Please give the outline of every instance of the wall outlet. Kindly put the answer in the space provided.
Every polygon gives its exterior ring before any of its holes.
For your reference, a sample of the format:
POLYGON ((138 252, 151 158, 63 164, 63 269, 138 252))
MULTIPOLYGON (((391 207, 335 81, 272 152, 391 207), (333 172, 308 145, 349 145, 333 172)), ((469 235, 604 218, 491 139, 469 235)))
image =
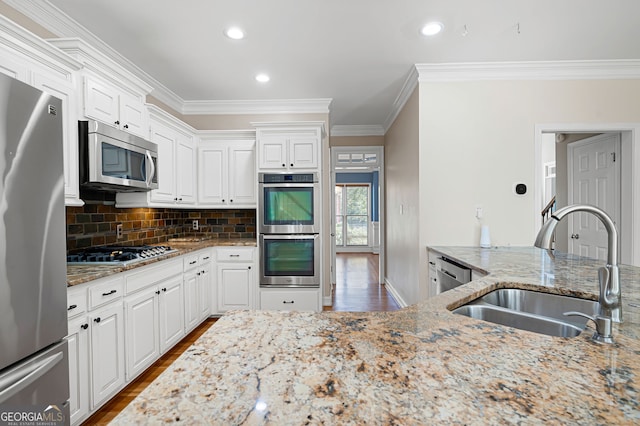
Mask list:
POLYGON ((116 229, 117 240, 118 239, 122 239, 123 237, 123 225, 121 224, 117 224, 116 229))
POLYGON ((199 228, 199 223, 197 219, 192 221, 192 229, 194 230, 198 230, 199 228))

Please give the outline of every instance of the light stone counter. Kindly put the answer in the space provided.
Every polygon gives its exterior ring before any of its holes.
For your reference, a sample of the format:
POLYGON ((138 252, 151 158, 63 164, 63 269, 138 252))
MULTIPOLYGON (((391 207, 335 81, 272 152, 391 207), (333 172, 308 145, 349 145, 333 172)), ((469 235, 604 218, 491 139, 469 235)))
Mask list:
POLYGON ((210 247, 227 246, 251 246, 256 247, 257 243, 256 239, 210 239, 188 238, 180 238, 162 243, 157 245, 167 245, 178 250, 172 253, 124 266, 105 264, 83 265, 81 264, 67 265, 67 285, 72 286, 80 284, 150 264, 186 254, 191 252, 210 247))
POLYGON ((559 254, 553 260, 545 251, 534 248, 498 248, 492 249, 439 247, 435 250, 490 273, 485 277, 421 303, 395 312, 357 313, 325 312, 317 314, 257 311, 231 312, 220 319, 113 420, 115 424, 158 424, 177 421, 186 424, 467 424, 640 424, 639 388, 640 354, 640 268, 621 267, 625 323, 614 326, 615 345, 599 345, 590 341, 591 329, 572 339, 545 336, 456 315, 447 310, 499 287, 532 288, 557 293, 597 297, 597 268, 602 262, 559 254))

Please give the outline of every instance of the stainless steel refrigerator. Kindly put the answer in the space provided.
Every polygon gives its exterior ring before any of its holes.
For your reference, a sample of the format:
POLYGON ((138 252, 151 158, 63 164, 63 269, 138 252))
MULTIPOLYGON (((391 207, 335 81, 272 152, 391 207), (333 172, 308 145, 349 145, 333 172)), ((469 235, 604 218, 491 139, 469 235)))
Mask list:
POLYGON ((67 333, 66 302, 66 253, 62 124, 61 101, 28 85, 0 74, 0 414, 5 416, 32 411, 42 413, 57 424, 69 422, 68 412, 69 384, 67 344, 63 339, 67 333))

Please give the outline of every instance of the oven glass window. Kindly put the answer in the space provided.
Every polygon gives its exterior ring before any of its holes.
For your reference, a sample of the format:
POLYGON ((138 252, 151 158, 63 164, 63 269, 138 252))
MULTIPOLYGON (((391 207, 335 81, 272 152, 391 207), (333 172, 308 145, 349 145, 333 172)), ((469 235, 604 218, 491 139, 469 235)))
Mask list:
POLYGON ((101 147, 102 151, 102 175, 107 176, 138 181, 146 182, 146 158, 144 154, 125 149, 102 141, 101 147))
POLYGON ((265 276, 306 276, 313 277, 315 272, 314 269, 314 240, 271 240, 265 239, 263 248, 264 250, 264 272, 265 276))
POLYGON ((313 210, 313 188, 296 188, 275 187, 271 188, 264 188, 264 225, 314 225, 313 210))

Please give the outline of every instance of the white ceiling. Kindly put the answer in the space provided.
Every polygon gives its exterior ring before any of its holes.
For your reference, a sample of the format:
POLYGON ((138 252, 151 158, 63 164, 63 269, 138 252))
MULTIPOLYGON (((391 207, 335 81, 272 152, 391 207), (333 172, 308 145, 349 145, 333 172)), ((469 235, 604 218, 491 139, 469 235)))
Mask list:
POLYGON ((392 113, 393 105, 414 64, 461 62, 640 59, 640 0, 266 0, 90 0, 49 0, 53 4, 184 100, 253 100, 331 98, 331 125, 383 125, 392 113), (420 26, 431 19, 441 21, 445 27, 443 33, 431 38, 419 35, 420 26), (246 39, 239 41, 229 40, 222 31, 231 24, 241 26, 246 32, 246 39), (259 72, 266 72, 272 77, 268 84, 257 83, 253 77, 259 72))

